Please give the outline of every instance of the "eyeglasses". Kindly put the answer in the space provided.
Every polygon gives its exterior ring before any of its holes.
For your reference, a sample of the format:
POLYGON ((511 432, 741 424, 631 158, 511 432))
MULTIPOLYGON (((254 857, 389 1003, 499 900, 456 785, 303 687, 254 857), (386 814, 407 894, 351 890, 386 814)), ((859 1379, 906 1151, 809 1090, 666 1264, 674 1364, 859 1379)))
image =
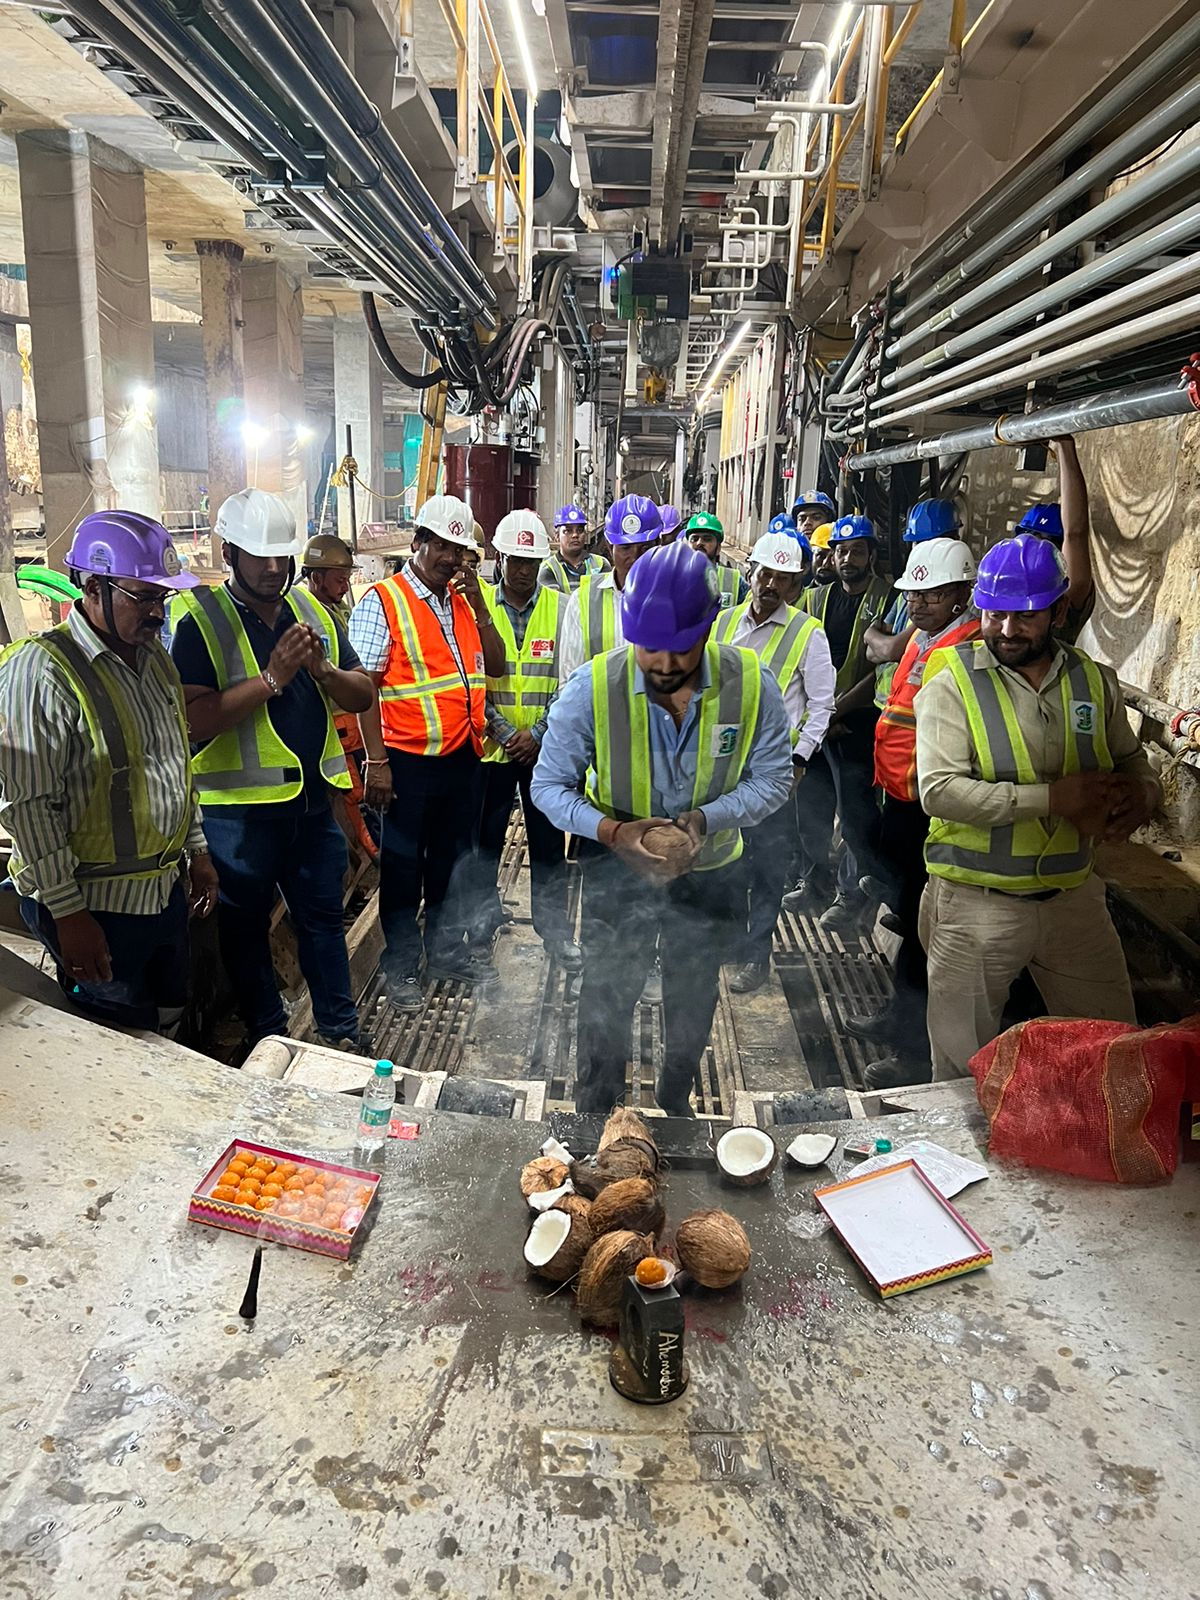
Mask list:
POLYGON ((178 590, 157 587, 152 593, 136 593, 109 579, 110 587, 127 598, 140 609, 148 610, 155 606, 161 605, 165 607, 168 602, 178 594, 178 590))

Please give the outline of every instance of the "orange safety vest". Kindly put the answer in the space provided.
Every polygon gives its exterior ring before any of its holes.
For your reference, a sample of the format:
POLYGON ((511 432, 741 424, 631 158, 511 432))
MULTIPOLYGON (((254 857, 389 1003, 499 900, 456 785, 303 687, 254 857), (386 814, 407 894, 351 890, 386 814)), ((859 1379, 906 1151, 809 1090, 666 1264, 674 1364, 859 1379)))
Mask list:
POLYGON ((921 646, 917 633, 911 638, 896 669, 888 698, 875 726, 875 783, 896 799, 916 802, 919 797, 916 772, 916 733, 914 700, 923 682, 928 661, 937 650, 950 648, 979 636, 979 618, 971 618, 946 630, 921 646))
POLYGON ((374 585, 387 619, 393 645, 380 686, 380 715, 384 742, 388 747, 420 755, 437 756, 452 753, 469 741, 477 754, 482 752, 486 689, 480 633, 471 607, 460 595, 451 594, 453 629, 465 672, 460 670, 432 607, 417 596, 402 574, 374 585))

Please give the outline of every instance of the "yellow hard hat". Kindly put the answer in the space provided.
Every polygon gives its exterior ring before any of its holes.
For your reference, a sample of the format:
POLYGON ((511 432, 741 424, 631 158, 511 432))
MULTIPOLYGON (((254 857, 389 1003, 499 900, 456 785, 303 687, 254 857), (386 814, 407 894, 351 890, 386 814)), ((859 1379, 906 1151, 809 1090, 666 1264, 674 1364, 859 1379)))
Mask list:
POLYGON ((833 529, 833 523, 827 523, 817 526, 808 537, 810 545, 815 548, 824 549, 828 547, 833 529))
POLYGON ((343 541, 331 534, 321 534, 313 537, 308 541, 301 558, 301 568, 313 570, 351 570, 354 565, 354 554, 343 541))

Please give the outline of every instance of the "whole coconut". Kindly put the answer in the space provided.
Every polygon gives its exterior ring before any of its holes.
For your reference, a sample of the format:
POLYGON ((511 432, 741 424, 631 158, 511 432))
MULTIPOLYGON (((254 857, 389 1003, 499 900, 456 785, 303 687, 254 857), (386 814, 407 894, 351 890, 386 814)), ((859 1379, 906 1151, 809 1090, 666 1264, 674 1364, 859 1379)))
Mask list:
POLYGON ((569 1193, 557 1200, 551 1209, 559 1209, 567 1212, 574 1217, 578 1217, 585 1221, 589 1221, 592 1202, 582 1195, 569 1193))
POLYGON ((577 1304, 584 1323, 602 1327, 612 1326, 618 1321, 624 1282, 634 1271, 640 1261, 654 1254, 654 1239, 629 1231, 618 1231, 605 1234, 594 1242, 584 1258, 576 1288, 577 1304))
POLYGON ((623 1106, 616 1108, 607 1120, 598 1145, 598 1151, 602 1152, 616 1141, 626 1139, 635 1139, 657 1150, 646 1122, 633 1111, 623 1106))
POLYGON ((752 1253, 749 1239, 739 1222, 725 1211, 714 1209, 694 1213, 683 1220, 676 1229, 675 1244, 681 1266, 702 1286, 714 1289, 726 1288, 739 1281, 749 1266, 752 1253))
POLYGON ((594 1234, 599 1237, 610 1232, 623 1229, 639 1234, 657 1237, 665 1225, 665 1212, 655 1184, 642 1178, 629 1178, 609 1184, 591 1204, 589 1219, 594 1234))
POLYGON ((606 1147, 593 1160, 572 1162, 570 1176, 577 1192, 593 1200, 610 1184, 626 1179, 641 1178, 654 1181, 658 1171, 658 1152, 654 1146, 647 1147, 640 1141, 621 1139, 606 1147))
POLYGON ((694 856, 694 847, 687 833, 678 826, 673 824, 647 830, 642 836, 641 842, 647 853, 669 863, 682 865, 694 856))
POLYGON ((552 1157, 539 1157, 530 1161, 522 1168, 519 1181, 522 1195, 527 1199, 533 1194, 549 1191, 560 1187, 568 1178, 568 1169, 564 1163, 552 1157))

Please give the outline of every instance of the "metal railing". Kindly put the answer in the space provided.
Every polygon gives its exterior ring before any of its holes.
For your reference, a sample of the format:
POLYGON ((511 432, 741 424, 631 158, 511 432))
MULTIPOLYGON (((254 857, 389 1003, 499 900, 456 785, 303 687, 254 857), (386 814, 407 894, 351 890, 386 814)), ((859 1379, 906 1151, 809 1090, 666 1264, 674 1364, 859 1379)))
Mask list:
POLYGON ((494 257, 510 261, 524 302, 531 297, 532 261, 532 187, 533 97, 527 91, 525 117, 519 114, 486 0, 438 0, 456 53, 456 102, 457 186, 466 189, 481 181, 492 187, 494 257), (481 120, 493 150, 491 171, 480 173, 479 130, 481 120), (517 154, 516 170, 505 153, 504 120, 506 109, 513 128, 517 154), (507 222, 507 199, 511 195, 516 217, 515 229, 507 222), (485 64, 480 41, 481 30, 491 64, 485 64))

